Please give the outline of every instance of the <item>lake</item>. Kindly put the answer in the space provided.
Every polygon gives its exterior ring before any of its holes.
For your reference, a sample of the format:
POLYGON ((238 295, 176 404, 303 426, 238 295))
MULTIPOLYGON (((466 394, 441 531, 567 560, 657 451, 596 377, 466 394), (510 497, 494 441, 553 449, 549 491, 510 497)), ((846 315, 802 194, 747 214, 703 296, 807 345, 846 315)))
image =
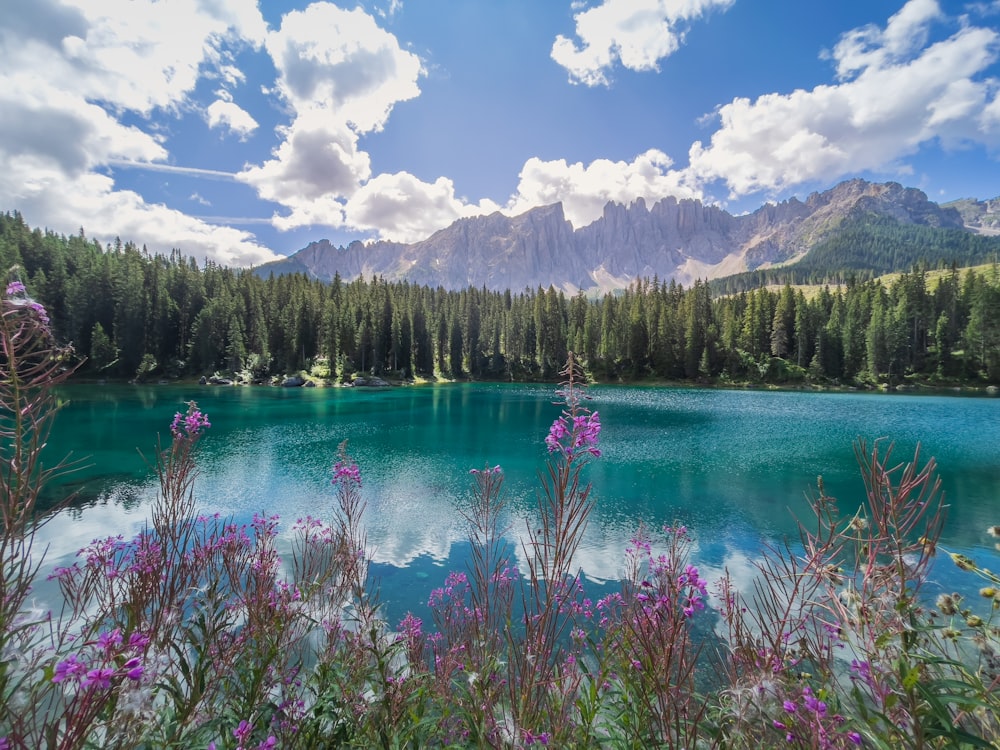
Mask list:
MULTIPOLYGON (((157 483, 144 457, 155 455, 157 435, 166 441, 173 414, 195 399, 214 425, 202 440, 197 495, 200 509, 248 521, 255 511, 280 515, 286 528, 305 515, 329 519, 335 495, 329 482, 338 444, 345 440, 362 473, 368 539, 388 618, 394 623, 409 609, 426 616, 425 599, 450 571, 465 566, 465 530, 456 509, 470 496, 470 469, 501 464, 511 511, 511 540, 517 542, 531 514, 546 452, 543 440, 560 411, 552 385, 445 384, 383 389, 337 389, 78 385, 59 390, 67 402, 57 419, 47 455, 49 462, 68 452, 88 463, 65 486, 80 491, 75 505, 54 515, 41 531, 40 543, 49 547, 44 567, 72 564, 77 549, 93 539, 119 533, 131 538, 144 524, 157 483)), ((1000 523, 1000 398, 901 394, 787 392, 603 386, 590 388, 591 408, 600 412, 602 456, 586 468, 596 504, 577 559, 595 599, 608 592, 622 569, 624 548, 641 520, 653 528, 678 520, 695 534, 694 561, 710 580, 728 568, 738 581, 748 576, 762 543, 795 533, 794 514, 804 517, 819 474, 845 514, 853 514, 865 495, 852 448, 855 437, 892 439, 896 461, 910 461, 919 442, 922 458, 936 457, 950 509, 941 544, 997 571, 1000 559, 984 529, 1000 523)), ((935 588, 977 590, 977 583, 941 556, 932 573, 935 588)), ((42 581, 35 592, 43 605, 55 592, 42 581)))

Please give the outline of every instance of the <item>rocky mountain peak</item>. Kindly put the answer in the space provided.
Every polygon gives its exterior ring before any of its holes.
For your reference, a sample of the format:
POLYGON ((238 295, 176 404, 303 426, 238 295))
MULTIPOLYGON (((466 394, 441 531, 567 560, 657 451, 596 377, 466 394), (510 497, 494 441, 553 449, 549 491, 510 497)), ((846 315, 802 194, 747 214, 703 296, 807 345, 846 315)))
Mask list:
POLYGON ((260 267, 259 274, 301 271, 325 280, 337 273, 345 280, 377 274, 385 278, 454 289, 472 286, 503 290, 554 286, 573 294, 578 290, 601 291, 623 288, 637 278, 656 276, 684 283, 795 261, 843 222, 872 214, 889 217, 900 223, 949 228, 963 227, 963 216, 986 215, 995 208, 968 205, 964 214, 955 206, 942 207, 928 200, 922 191, 895 183, 872 183, 855 178, 805 198, 766 204, 749 215, 733 216, 721 208, 690 199, 664 198, 650 206, 641 198, 627 205, 609 201, 597 221, 575 229, 566 218, 561 202, 539 207, 513 217, 497 212, 488 215, 464 218, 416 243, 358 242, 339 248, 324 240, 312 243, 285 260, 260 267))

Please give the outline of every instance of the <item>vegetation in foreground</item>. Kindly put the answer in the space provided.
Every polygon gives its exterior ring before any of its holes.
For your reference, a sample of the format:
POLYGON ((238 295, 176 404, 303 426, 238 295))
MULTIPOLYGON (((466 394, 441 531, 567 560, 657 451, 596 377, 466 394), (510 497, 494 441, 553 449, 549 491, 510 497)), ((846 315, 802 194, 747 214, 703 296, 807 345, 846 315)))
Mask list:
POLYGON ((299 519, 288 559, 278 558, 278 518, 258 516, 247 526, 198 512, 195 490, 198 442, 211 423, 195 404, 176 416, 155 461, 161 487, 147 528, 133 539, 100 538, 81 550, 77 564, 53 571, 66 604, 60 613, 32 609, 31 588, 42 568, 43 551, 32 548, 39 520, 34 511, 41 486, 67 467, 43 465, 40 456, 55 415, 54 386, 69 376, 68 352, 52 338, 48 312, 15 280, 4 291, 0 328, 0 513, 0 748, 420 748, 429 747, 692 748, 952 748, 997 747, 1000 742, 998 632, 990 617, 1000 601, 1000 580, 963 556, 951 555, 958 567, 983 578, 981 615, 951 594, 928 610, 921 597, 944 518, 932 460, 890 468, 889 450, 857 444, 867 497, 844 513, 820 486, 798 544, 763 549, 754 583, 743 591, 727 576, 711 600, 706 583, 688 558, 693 535, 681 524, 654 531, 640 526, 624 555, 621 589, 593 602, 573 561, 594 501, 583 471, 600 456, 600 417, 587 404, 573 356, 563 372, 562 407, 545 440, 550 456, 541 474, 536 515, 524 534, 522 571, 514 568, 506 528, 502 467, 474 469, 466 514, 472 551, 467 570, 452 572, 430 598, 433 626, 410 614, 394 627, 383 619, 368 574, 360 471, 341 445, 332 471, 335 499, 329 520, 299 519), (700 634, 713 629, 722 636, 719 653, 710 652, 700 634))

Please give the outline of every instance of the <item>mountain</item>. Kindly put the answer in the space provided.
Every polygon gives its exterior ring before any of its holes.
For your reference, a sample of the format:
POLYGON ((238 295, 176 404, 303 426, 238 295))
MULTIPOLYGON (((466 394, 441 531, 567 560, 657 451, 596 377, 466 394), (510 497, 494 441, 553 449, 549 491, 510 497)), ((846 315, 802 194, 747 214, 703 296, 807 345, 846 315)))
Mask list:
POLYGON ((957 210, 962 217, 966 227, 987 235, 1000 235, 1000 196, 986 201, 980 201, 973 198, 964 199, 942 204, 942 208, 957 210))
POLYGON ((858 179, 842 182, 830 190, 811 194, 804 202, 794 198, 738 216, 699 201, 665 198, 648 207, 642 198, 627 206, 608 202, 600 219, 576 229, 566 220, 561 203, 537 208, 511 218, 500 213, 461 219, 424 240, 409 244, 382 241, 337 247, 325 240, 314 242, 288 258, 258 267, 259 275, 299 272, 328 281, 337 274, 345 280, 376 275, 389 280, 407 280, 414 284, 457 289, 470 286, 501 290, 555 286, 568 292, 624 289, 633 279, 654 276, 688 285, 696 279, 713 279, 749 271, 793 264, 807 257, 811 250, 860 222, 876 218, 890 224, 967 232, 960 209, 936 205, 921 191, 890 182, 881 184, 858 179))

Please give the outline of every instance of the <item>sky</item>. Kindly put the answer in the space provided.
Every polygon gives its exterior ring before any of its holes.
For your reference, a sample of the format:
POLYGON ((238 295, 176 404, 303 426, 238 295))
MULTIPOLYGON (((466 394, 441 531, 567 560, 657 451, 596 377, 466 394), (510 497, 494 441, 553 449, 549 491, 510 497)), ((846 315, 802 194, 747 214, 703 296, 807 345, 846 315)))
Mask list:
POLYGON ((511 215, 559 201, 576 229, 599 219, 606 203, 693 197, 737 213, 830 187, 851 177, 921 188, 932 201, 1000 197, 1000 0, 836 0, 366 0, 322 2, 291 0, 34 0, 0 15, 0 211, 19 211, 29 225, 110 242, 116 237, 164 254, 171 250, 230 266, 261 265, 324 238, 338 245, 357 240, 417 241, 463 217, 499 212, 511 215))

